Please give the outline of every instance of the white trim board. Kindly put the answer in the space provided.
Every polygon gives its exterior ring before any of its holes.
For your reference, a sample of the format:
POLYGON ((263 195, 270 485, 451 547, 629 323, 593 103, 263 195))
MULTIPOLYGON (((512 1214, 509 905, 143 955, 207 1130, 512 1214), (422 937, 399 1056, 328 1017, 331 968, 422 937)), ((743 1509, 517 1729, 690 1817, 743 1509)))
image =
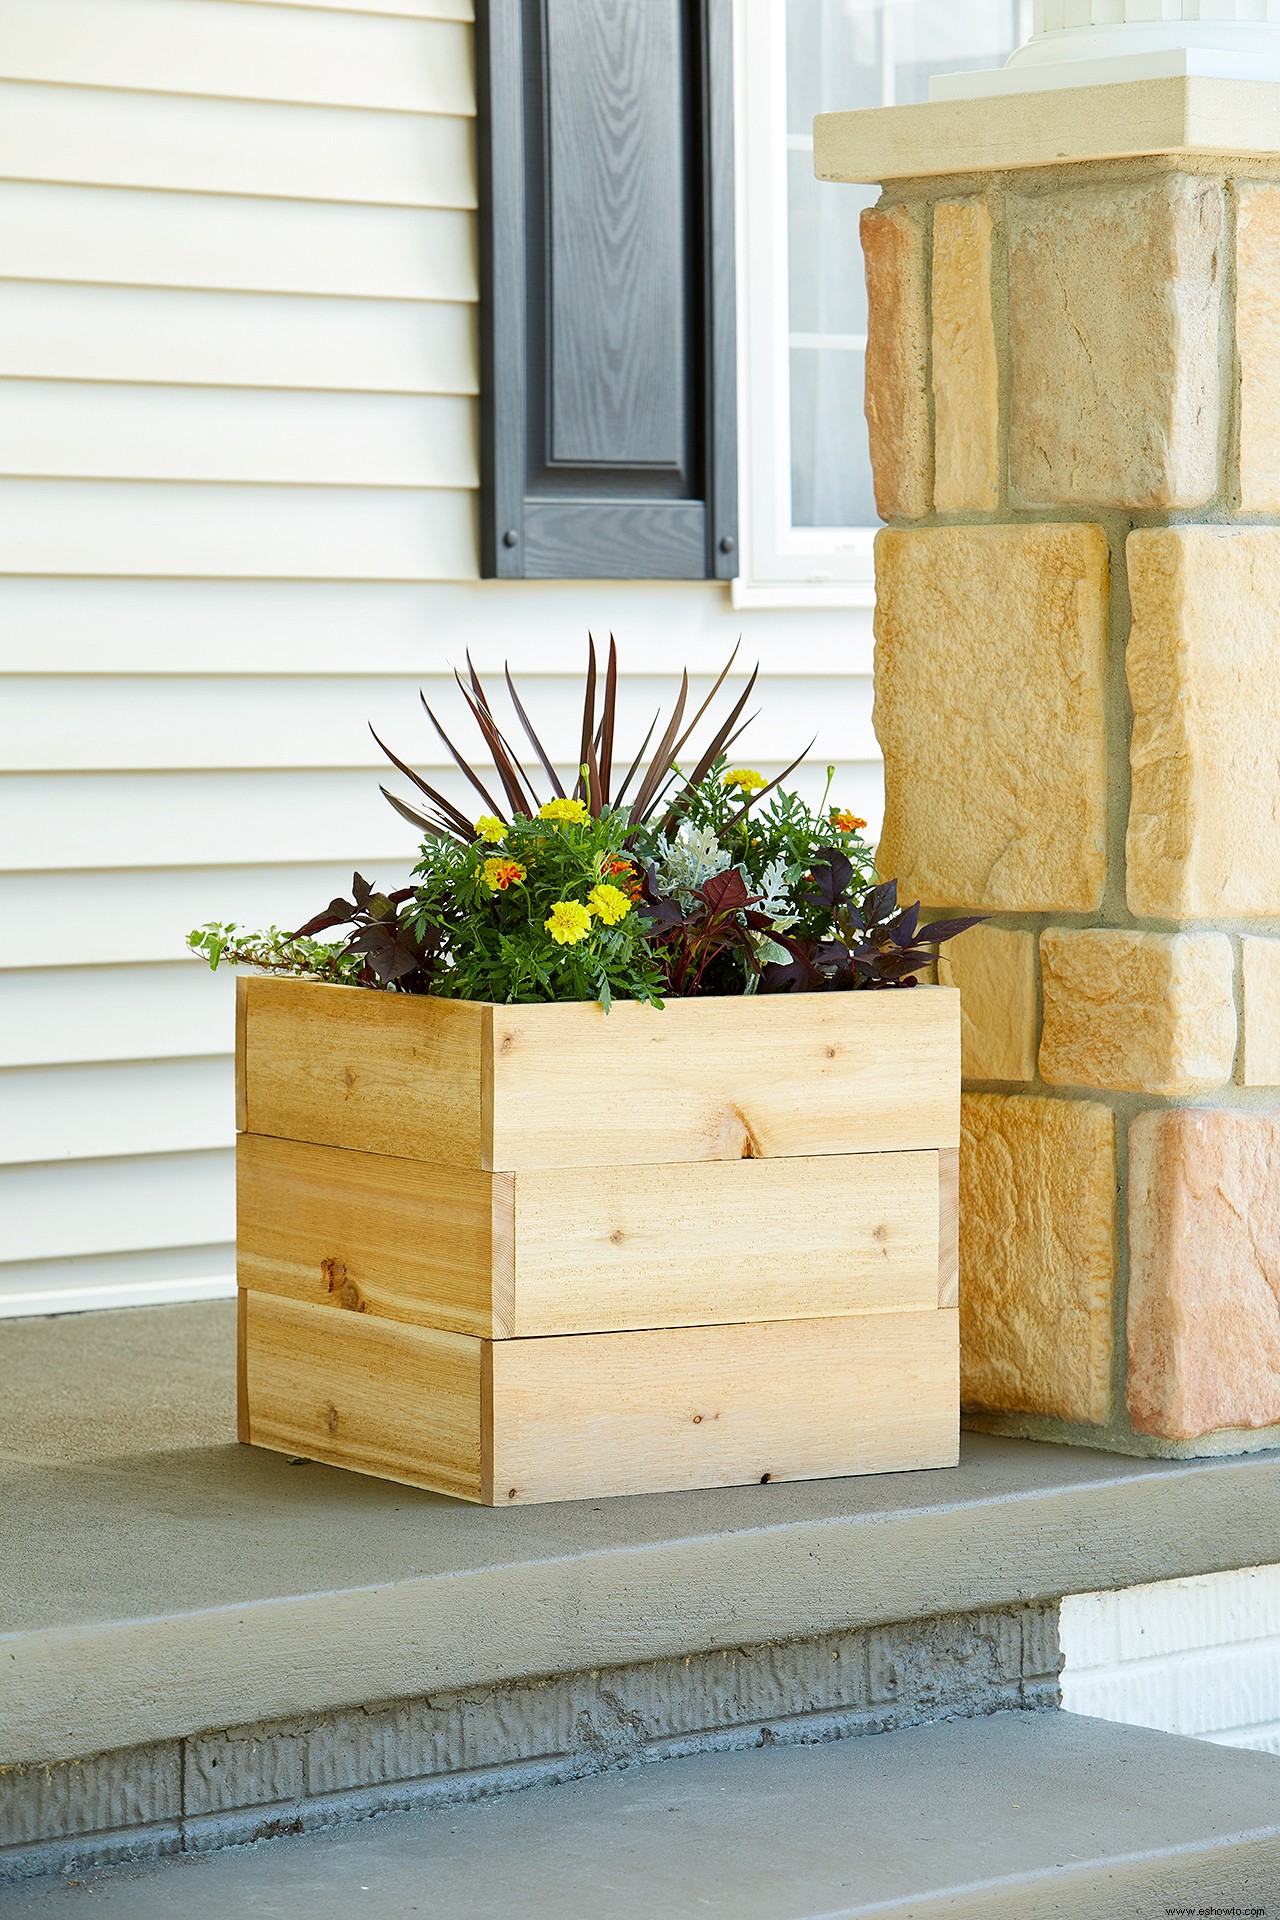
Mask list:
POLYGON ((233 1297, 236 1291, 235 1273, 109 1283, 78 1288, 53 1287, 10 1294, 0 1293, 0 1318, 43 1317, 106 1309, 169 1304, 233 1297))

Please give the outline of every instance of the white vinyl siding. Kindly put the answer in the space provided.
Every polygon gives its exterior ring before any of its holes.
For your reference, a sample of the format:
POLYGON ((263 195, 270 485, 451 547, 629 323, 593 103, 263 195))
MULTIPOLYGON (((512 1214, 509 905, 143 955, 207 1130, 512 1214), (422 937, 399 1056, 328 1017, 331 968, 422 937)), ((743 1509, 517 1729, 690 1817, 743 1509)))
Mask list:
POLYGON ((1063 1708, 1073 1712, 1280 1755, 1280 1565, 1264 1565, 1107 1592, 1067 1596, 1062 1602, 1060 1634, 1064 1663, 1062 1682, 1063 1708))
POLYGON ((350 883, 351 871, 402 879, 415 838, 377 793, 386 768, 365 723, 425 768, 444 758, 416 701, 419 686, 461 720, 448 675, 469 649, 483 672, 511 661, 563 759, 577 752, 572 710, 587 632, 617 634, 627 670, 623 710, 641 733, 670 675, 687 663, 704 687, 740 635, 744 662, 762 661, 762 720, 741 746, 750 763, 774 772, 816 732, 809 783, 835 761, 838 799, 875 820, 880 807, 867 613, 734 614, 727 589, 712 585, 478 581, 473 43, 466 0, 0 0, 0 1008, 0 1313, 187 1296, 228 1287, 232 1270, 232 982, 184 958, 184 932, 208 918, 293 926, 350 883))

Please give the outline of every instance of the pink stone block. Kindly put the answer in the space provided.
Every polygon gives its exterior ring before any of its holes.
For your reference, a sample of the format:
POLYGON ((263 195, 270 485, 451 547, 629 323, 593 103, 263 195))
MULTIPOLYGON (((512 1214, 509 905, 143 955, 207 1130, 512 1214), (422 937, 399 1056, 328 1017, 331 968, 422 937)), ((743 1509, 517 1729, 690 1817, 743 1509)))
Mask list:
POLYGON ((1130 1125, 1129 1227, 1131 1266, 1128 1303, 1128 1409, 1135 1430, 1167 1439, 1193 1439, 1221 1429, 1253 1429, 1280 1422, 1280 1115, 1186 1108, 1143 1112, 1130 1125))

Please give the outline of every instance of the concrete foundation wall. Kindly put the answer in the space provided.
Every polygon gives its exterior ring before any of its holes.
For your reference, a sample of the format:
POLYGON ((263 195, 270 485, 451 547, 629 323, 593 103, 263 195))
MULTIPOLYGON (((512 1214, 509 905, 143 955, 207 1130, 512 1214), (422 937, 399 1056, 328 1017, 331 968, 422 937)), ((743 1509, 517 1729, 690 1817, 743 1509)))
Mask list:
POLYGON ((1053 1604, 933 1618, 779 1644, 700 1654, 226 1730, 53 1765, 6 1770, 0 1777, 0 1881, 99 1863, 215 1848, 417 1805, 445 1804, 695 1752, 838 1739, 934 1721, 1059 1704, 1057 1610, 1053 1604))

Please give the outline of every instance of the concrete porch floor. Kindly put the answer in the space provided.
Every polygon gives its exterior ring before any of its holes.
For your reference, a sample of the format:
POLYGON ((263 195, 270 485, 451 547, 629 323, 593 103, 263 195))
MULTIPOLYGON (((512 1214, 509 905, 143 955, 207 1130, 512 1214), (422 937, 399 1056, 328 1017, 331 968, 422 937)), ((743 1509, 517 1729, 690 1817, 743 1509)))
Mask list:
MULTIPOLYGON (((968 1435, 956 1470, 491 1510, 236 1445, 231 1302, 0 1324, 0 1505, 7 1535, 0 1573, 0 1804, 11 1807, 8 1835, 0 1821, 0 1874, 204 1849, 396 1807, 436 1803, 708 1747, 809 1741, 1056 1701, 1056 1608, 1061 1595, 1273 1560, 1280 1531, 1280 1461, 1270 1454, 1200 1463, 1129 1460, 1106 1453, 968 1435), (358 1747, 365 1773, 342 1775, 340 1761, 358 1747)), ((1199 1746, 1210 1780, 1235 1761, 1199 1746)))
POLYGON ((0 1372, 5 1402, 0 1491, 8 1538, 0 1578, 0 1718, 7 1762, 51 1761, 200 1728, 468 1685, 1008 1604, 1264 1562, 1280 1537, 1280 1460, 1269 1454, 1199 1463, 1132 1460, 1093 1451, 968 1434, 957 1469, 494 1510, 237 1445, 234 1437, 233 1304, 218 1303, 0 1323, 0 1372))

